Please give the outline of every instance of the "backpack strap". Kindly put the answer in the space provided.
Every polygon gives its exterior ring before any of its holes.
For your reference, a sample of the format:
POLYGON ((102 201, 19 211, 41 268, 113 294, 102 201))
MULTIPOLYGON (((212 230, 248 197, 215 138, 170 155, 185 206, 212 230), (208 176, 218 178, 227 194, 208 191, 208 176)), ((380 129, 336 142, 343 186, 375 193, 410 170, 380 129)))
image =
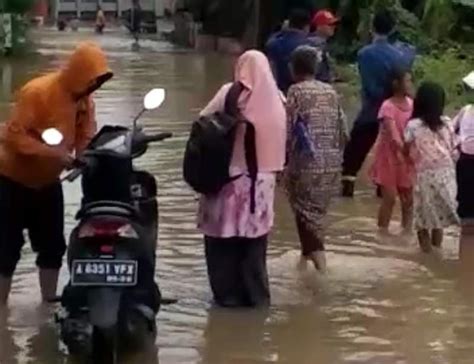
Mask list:
MULTIPOLYGON (((256 139, 255 137, 256 133, 254 125, 248 121, 244 121, 246 125, 246 129, 244 142, 245 152, 245 157, 251 183, 250 195, 251 199, 250 204, 250 210, 253 215, 256 209, 256 184, 258 172, 258 166, 256 150, 256 139)), ((225 113, 235 117, 240 117, 240 111, 238 105, 238 101, 241 94, 245 88, 241 82, 235 82, 228 91, 225 102, 225 113)))
POLYGON ((241 94, 245 89, 244 85, 240 82, 234 82, 230 88, 226 96, 224 110, 225 113, 232 116, 237 117, 239 116, 240 112, 238 105, 238 102, 241 94))
POLYGON ((258 163, 256 149, 256 133, 255 128, 253 124, 249 122, 246 123, 245 144, 245 157, 251 183, 250 195, 251 199, 250 204, 250 210, 251 214, 254 214, 256 209, 256 185, 258 174, 258 163))

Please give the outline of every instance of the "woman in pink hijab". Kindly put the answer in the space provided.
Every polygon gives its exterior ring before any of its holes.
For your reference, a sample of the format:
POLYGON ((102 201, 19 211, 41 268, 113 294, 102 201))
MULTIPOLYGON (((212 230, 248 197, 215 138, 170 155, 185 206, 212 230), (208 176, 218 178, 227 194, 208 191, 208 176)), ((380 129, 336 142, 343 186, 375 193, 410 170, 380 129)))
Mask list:
MULTIPOLYGON (((205 237, 206 258, 209 278, 215 301, 219 305, 227 307, 252 307, 270 304, 270 296, 266 262, 267 239, 274 222, 274 192, 276 184, 276 174, 283 170, 285 159, 286 131, 286 113, 282 97, 274 80, 269 63, 265 55, 258 51, 252 50, 243 54, 238 60, 235 68, 234 83, 238 81, 243 89, 238 102, 238 107, 242 117, 254 126, 258 171, 255 187, 255 212, 251 207, 252 199, 250 194, 252 181, 248 174, 244 148, 246 125, 241 125, 236 133, 233 156, 230 171, 231 176, 242 176, 229 183, 215 196, 201 196, 198 225, 205 237)), ((201 113, 202 117, 218 111, 224 111, 225 98, 233 84, 229 83, 222 87, 205 109, 201 113)))

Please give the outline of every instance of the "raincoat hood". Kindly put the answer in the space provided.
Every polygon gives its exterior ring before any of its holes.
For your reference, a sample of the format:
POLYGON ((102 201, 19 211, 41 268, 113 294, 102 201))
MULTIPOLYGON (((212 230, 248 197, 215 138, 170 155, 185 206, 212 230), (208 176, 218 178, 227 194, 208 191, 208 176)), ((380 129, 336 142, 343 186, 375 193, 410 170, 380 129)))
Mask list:
POLYGON ((66 90, 76 97, 86 96, 94 85, 97 86, 92 91, 99 87, 113 76, 113 74, 108 65, 105 53, 98 45, 92 42, 84 42, 79 44, 64 67, 61 71, 61 80, 66 90))

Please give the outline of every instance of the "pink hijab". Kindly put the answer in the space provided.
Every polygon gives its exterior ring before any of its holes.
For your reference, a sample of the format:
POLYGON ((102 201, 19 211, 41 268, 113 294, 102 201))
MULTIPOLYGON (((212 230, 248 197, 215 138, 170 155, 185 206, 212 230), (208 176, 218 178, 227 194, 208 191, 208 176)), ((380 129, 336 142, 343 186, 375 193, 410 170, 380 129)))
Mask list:
MULTIPOLYGON (((282 95, 277 86, 272 73, 269 62, 264 54, 255 50, 251 50, 244 53, 238 60, 235 68, 234 81, 239 81, 246 87, 238 103, 244 117, 256 127, 256 143, 258 166, 259 172, 275 172, 283 170, 285 159, 286 135, 286 112, 282 95)), ((244 150, 244 143, 245 127, 241 126, 237 132, 230 174, 236 174, 247 169, 244 150)))

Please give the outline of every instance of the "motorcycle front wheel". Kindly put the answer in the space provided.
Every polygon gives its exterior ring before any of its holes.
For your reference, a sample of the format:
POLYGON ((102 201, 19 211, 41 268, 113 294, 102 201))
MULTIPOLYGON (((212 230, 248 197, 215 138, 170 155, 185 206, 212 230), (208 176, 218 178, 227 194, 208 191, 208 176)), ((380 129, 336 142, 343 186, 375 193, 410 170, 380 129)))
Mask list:
POLYGON ((118 364, 118 344, 117 331, 115 327, 111 328, 102 328, 94 326, 93 330, 92 343, 92 364, 118 364))

